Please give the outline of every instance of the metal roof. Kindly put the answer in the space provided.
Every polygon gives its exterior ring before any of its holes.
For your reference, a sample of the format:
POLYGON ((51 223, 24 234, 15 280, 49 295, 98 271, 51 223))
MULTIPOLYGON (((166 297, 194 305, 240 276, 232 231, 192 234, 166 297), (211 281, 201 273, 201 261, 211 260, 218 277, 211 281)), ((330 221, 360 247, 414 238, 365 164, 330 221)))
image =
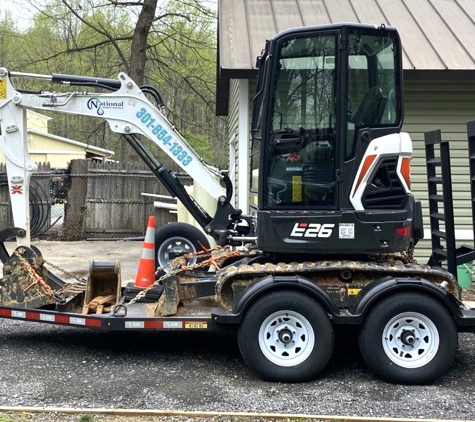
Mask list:
MULTIPOLYGON (((374 24, 384 24, 397 27, 401 36, 403 47, 403 65, 407 75, 417 78, 416 71, 424 71, 425 78, 430 73, 432 79, 452 77, 450 70, 463 71, 464 77, 473 78, 475 67, 475 0, 219 0, 218 13, 218 68, 217 113, 227 98, 221 97, 226 91, 227 81, 221 80, 232 78, 249 78, 255 76, 255 61, 265 44, 265 40, 285 29, 293 27, 343 22, 356 22, 374 24)), ((462 74, 457 72, 458 78, 462 74)))
POLYGON ((391 25, 397 27, 402 37, 404 65, 405 69, 439 70, 446 69, 475 69, 475 0, 219 0, 219 66, 223 71, 241 69, 254 69, 256 57, 260 54, 266 39, 287 28, 341 22, 354 22, 391 25))

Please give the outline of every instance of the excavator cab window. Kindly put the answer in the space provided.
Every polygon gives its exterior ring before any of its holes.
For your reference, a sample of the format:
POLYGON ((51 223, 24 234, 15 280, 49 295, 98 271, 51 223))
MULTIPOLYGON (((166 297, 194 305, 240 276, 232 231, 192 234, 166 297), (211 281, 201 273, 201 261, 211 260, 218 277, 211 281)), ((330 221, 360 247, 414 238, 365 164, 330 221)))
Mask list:
POLYGON ((394 33, 383 32, 379 33, 368 33, 363 30, 352 29, 349 34, 348 41, 348 104, 347 113, 348 119, 345 155, 346 160, 353 158, 355 154, 358 129, 365 127, 373 128, 398 125, 401 118, 401 113, 399 101, 400 96, 395 94, 401 89, 398 85, 399 77, 397 73, 397 41, 394 33))
POLYGON ((283 32, 269 40, 259 61, 257 91, 253 104, 251 166, 251 206, 261 210, 298 209, 317 209, 328 210, 340 208, 339 195, 348 195, 343 190, 352 180, 342 179, 352 173, 352 160, 364 153, 372 132, 382 135, 399 132, 402 125, 400 55, 397 32, 392 28, 355 24, 335 24, 326 26, 297 28, 283 32))
POLYGON ((301 37, 293 37, 282 42, 274 73, 274 97, 272 102, 269 147, 269 154, 267 188, 267 207, 291 206, 334 207, 335 170, 334 165, 336 122, 337 70, 337 32, 332 32, 301 37))

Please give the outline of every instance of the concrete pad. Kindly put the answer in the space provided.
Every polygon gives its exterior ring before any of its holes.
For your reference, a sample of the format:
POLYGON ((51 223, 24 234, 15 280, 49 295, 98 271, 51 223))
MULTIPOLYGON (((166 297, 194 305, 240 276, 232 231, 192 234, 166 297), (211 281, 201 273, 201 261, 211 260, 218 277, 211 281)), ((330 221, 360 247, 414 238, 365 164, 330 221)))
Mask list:
MULTIPOLYGON (((113 241, 81 241, 71 242, 49 241, 34 241, 31 244, 39 249, 45 261, 50 262, 55 265, 78 276, 85 278, 89 275, 89 268, 91 260, 106 261, 114 261, 118 260, 120 263, 122 286, 131 281, 134 283, 139 261, 142 253, 143 241, 125 241, 121 240, 113 241)), ((65 281, 75 280, 47 264, 47 268, 52 272, 65 281)), ((16 242, 6 242, 6 248, 10 254, 17 247, 16 242)), ((0 261, 0 270, 3 266, 0 261)))

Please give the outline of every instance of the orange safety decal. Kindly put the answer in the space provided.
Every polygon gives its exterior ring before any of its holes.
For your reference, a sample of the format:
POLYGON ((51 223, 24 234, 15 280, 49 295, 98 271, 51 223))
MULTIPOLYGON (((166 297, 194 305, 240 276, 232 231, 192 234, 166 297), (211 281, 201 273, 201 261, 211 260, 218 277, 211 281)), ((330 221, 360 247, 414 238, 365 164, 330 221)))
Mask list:
POLYGON ((352 195, 353 197, 358 189, 358 188, 364 177, 368 172, 377 156, 375 155, 371 155, 367 156, 363 164, 353 192, 352 195))
POLYGON ((401 164, 400 170, 401 174, 405 181, 408 188, 409 190, 411 187, 411 179, 410 174, 411 176, 410 163, 410 159, 406 157, 405 157, 401 159, 401 164))

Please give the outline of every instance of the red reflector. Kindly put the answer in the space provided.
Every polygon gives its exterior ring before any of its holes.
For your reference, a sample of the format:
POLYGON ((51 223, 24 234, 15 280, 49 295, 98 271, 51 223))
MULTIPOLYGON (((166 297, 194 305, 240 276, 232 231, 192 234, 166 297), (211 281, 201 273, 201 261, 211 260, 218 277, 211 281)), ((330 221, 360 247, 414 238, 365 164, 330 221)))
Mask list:
POLYGON ((410 227, 398 227, 400 228, 396 228, 396 234, 400 236, 407 237, 409 237, 411 233, 410 227))
POLYGON ((0 309, 0 315, 3 316, 7 317, 11 317, 11 310, 7 309, 0 309))
POLYGON ((85 326, 101 327, 102 323, 100 319, 98 319, 86 318, 85 324, 87 325, 85 326))
POLYGON ((144 328, 153 329, 159 329, 163 328, 163 323, 162 321, 158 321, 148 320, 144 322, 144 328))

